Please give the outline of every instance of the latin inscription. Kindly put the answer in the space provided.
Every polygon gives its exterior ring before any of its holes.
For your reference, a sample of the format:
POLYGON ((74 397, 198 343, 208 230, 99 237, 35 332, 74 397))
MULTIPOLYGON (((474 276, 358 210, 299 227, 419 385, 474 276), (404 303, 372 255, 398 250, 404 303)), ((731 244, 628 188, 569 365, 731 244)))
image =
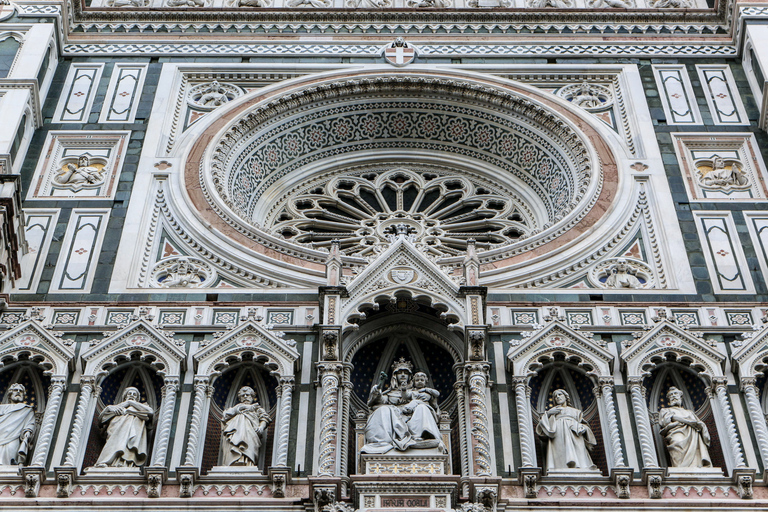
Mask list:
POLYGON ((381 497, 381 508, 430 508, 430 498, 426 496, 417 497, 381 497))

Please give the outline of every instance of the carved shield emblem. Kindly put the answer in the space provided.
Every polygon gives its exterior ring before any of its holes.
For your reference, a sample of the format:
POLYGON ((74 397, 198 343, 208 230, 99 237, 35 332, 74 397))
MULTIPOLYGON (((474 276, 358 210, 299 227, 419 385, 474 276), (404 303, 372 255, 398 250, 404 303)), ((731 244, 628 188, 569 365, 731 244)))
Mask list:
POLYGON ((405 284, 409 283, 413 281, 415 275, 415 271, 411 269, 395 269, 391 271, 391 278, 395 283, 400 284, 405 284))

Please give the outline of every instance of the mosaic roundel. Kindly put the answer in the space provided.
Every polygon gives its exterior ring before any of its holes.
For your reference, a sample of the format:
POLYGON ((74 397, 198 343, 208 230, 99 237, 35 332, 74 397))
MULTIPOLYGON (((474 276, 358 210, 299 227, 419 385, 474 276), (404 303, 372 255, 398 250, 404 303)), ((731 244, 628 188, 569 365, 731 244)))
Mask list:
POLYGON ((197 181, 211 212, 252 240, 301 258, 303 247, 313 259, 334 239, 340 239, 345 255, 363 257, 377 251, 400 224, 437 257, 456 257, 463 252, 469 238, 475 239, 481 251, 497 250, 535 238, 550 240, 586 216, 599 194, 602 183, 599 166, 584 136, 551 109, 544 108, 527 97, 504 88, 462 80, 384 72, 379 76, 336 80, 301 88, 246 107, 208 146, 207 157, 201 160, 197 181))

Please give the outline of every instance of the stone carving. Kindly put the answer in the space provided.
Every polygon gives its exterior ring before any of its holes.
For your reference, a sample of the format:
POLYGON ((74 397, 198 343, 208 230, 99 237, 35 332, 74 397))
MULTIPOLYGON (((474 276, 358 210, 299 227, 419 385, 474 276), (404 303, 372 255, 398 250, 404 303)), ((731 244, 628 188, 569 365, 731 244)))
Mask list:
MULTIPOLYGON (((584 81, 583 83, 569 85, 562 88, 557 91, 557 95, 565 99, 575 105, 588 110, 602 110, 613 105, 613 95, 611 90, 605 86, 584 81)), ((614 2, 623 0, 595 0, 595 2, 609 1, 614 2)))
POLYGON ((331 0, 286 0, 286 7, 305 7, 329 8, 333 5, 331 0))
POLYGON ((633 0, 589 0, 588 4, 590 8, 622 8, 627 9, 636 7, 636 2, 633 0))
POLYGON ((710 160, 705 160, 696 162, 696 167, 701 186, 711 188, 728 190, 733 189, 749 188, 750 182, 740 162, 736 160, 726 160, 717 155, 710 160))
POLYGON ((438 391, 427 386, 427 376, 422 371, 412 376, 412 363, 401 358, 392 365, 393 374, 388 389, 383 390, 386 373, 382 372, 378 383, 372 387, 368 403, 372 410, 365 427, 365 444, 361 450, 364 453, 386 453, 393 449, 400 451, 406 451, 411 448, 437 448, 442 451, 446 452, 437 423, 439 412, 437 405, 438 391))
POLYGON ((648 265, 641 261, 632 259, 620 258, 614 258, 605 260, 594 267, 590 272, 589 276, 590 280, 601 288, 612 289, 644 289, 653 288, 652 270, 648 265))
POLYGON ((26 396, 26 389, 21 383, 14 383, 7 390, 9 403, 0 405, 0 465, 23 465, 27 463, 27 458, 30 453, 30 447, 35 426, 34 410, 31 406, 24 403, 26 396))
POLYGON ((95 467, 136 467, 144 465, 147 461, 148 445, 147 422, 151 420, 153 412, 149 405, 140 402, 140 391, 134 387, 127 387, 123 393, 121 403, 105 407, 99 417, 99 423, 107 426, 106 435, 107 439, 95 467))
POLYGON ((166 4, 167 7, 205 7, 206 5, 205 0, 168 0, 166 4))
POLYGON ((230 0, 225 3, 229 7, 268 7, 272 4, 270 0, 230 0))
POLYGON ((654 2, 652 2, 651 7, 655 8, 666 9, 684 9, 691 8, 695 7, 693 0, 657 0, 654 2))
POLYGON ((552 396, 556 405, 545 412, 536 428, 536 433, 547 440, 546 469, 552 470, 581 468, 593 470, 597 469, 593 463, 589 452, 596 444, 596 440, 590 428, 583 418, 582 411, 572 406, 569 395, 565 390, 560 389, 553 391, 552 396))
POLYGON ((104 165, 97 166, 92 164, 90 156, 85 154, 79 156, 76 164, 71 162, 63 166, 58 174, 53 179, 55 188, 65 188, 70 189, 76 192, 84 188, 95 188, 104 183, 106 174, 104 165))
MULTIPOLYGON (((191 87, 188 93, 188 102, 193 106, 198 108, 211 110, 235 99, 243 95, 243 90, 232 84, 222 83, 214 80, 211 82, 199 84, 191 87)), ((270 0, 233 0, 230 7, 267 7, 270 0)))
POLYGON ((660 432, 664 439, 670 457, 669 462, 670 467, 696 468, 713 467, 708 451, 710 440, 709 432, 705 424, 693 412, 682 407, 683 392, 675 387, 670 387, 667 393, 667 399, 669 406, 662 408, 659 412, 659 418, 660 432))
POLYGON ((245 386, 238 391, 238 404, 225 410, 222 417, 222 466, 247 466, 258 467, 259 453, 262 443, 262 436, 270 420, 269 416, 256 400, 255 392, 252 388, 245 386))
POLYGON ((198 259, 185 256, 180 256, 159 261, 152 271, 152 277, 151 282, 154 286, 164 288, 198 288, 206 286, 212 282, 215 276, 214 272, 208 264, 198 259))
POLYGON ((149 0, 107 0, 106 6, 111 7, 123 8, 124 7, 147 7, 149 4, 149 0))
POLYGON ((548 8, 565 9, 573 7, 573 0, 528 0, 528 7, 537 9, 544 8, 548 8))
POLYGON ((407 0, 407 6, 410 8, 446 8, 451 6, 451 0, 407 0))

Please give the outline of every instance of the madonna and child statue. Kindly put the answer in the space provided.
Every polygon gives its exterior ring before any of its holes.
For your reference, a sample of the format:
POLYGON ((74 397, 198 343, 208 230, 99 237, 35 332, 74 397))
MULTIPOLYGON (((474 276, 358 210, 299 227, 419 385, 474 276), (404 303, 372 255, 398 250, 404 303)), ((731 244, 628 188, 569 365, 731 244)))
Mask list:
POLYGON ((371 388, 368 404, 371 411, 364 430, 365 444, 360 452, 370 454, 384 454, 394 450, 400 452, 421 449, 435 449, 441 453, 447 453, 438 424, 439 410, 437 401, 440 393, 435 389, 428 387, 428 376, 423 372, 413 372, 413 363, 401 358, 392 365, 392 375, 389 385, 385 390, 387 374, 382 371, 378 383, 371 388))

